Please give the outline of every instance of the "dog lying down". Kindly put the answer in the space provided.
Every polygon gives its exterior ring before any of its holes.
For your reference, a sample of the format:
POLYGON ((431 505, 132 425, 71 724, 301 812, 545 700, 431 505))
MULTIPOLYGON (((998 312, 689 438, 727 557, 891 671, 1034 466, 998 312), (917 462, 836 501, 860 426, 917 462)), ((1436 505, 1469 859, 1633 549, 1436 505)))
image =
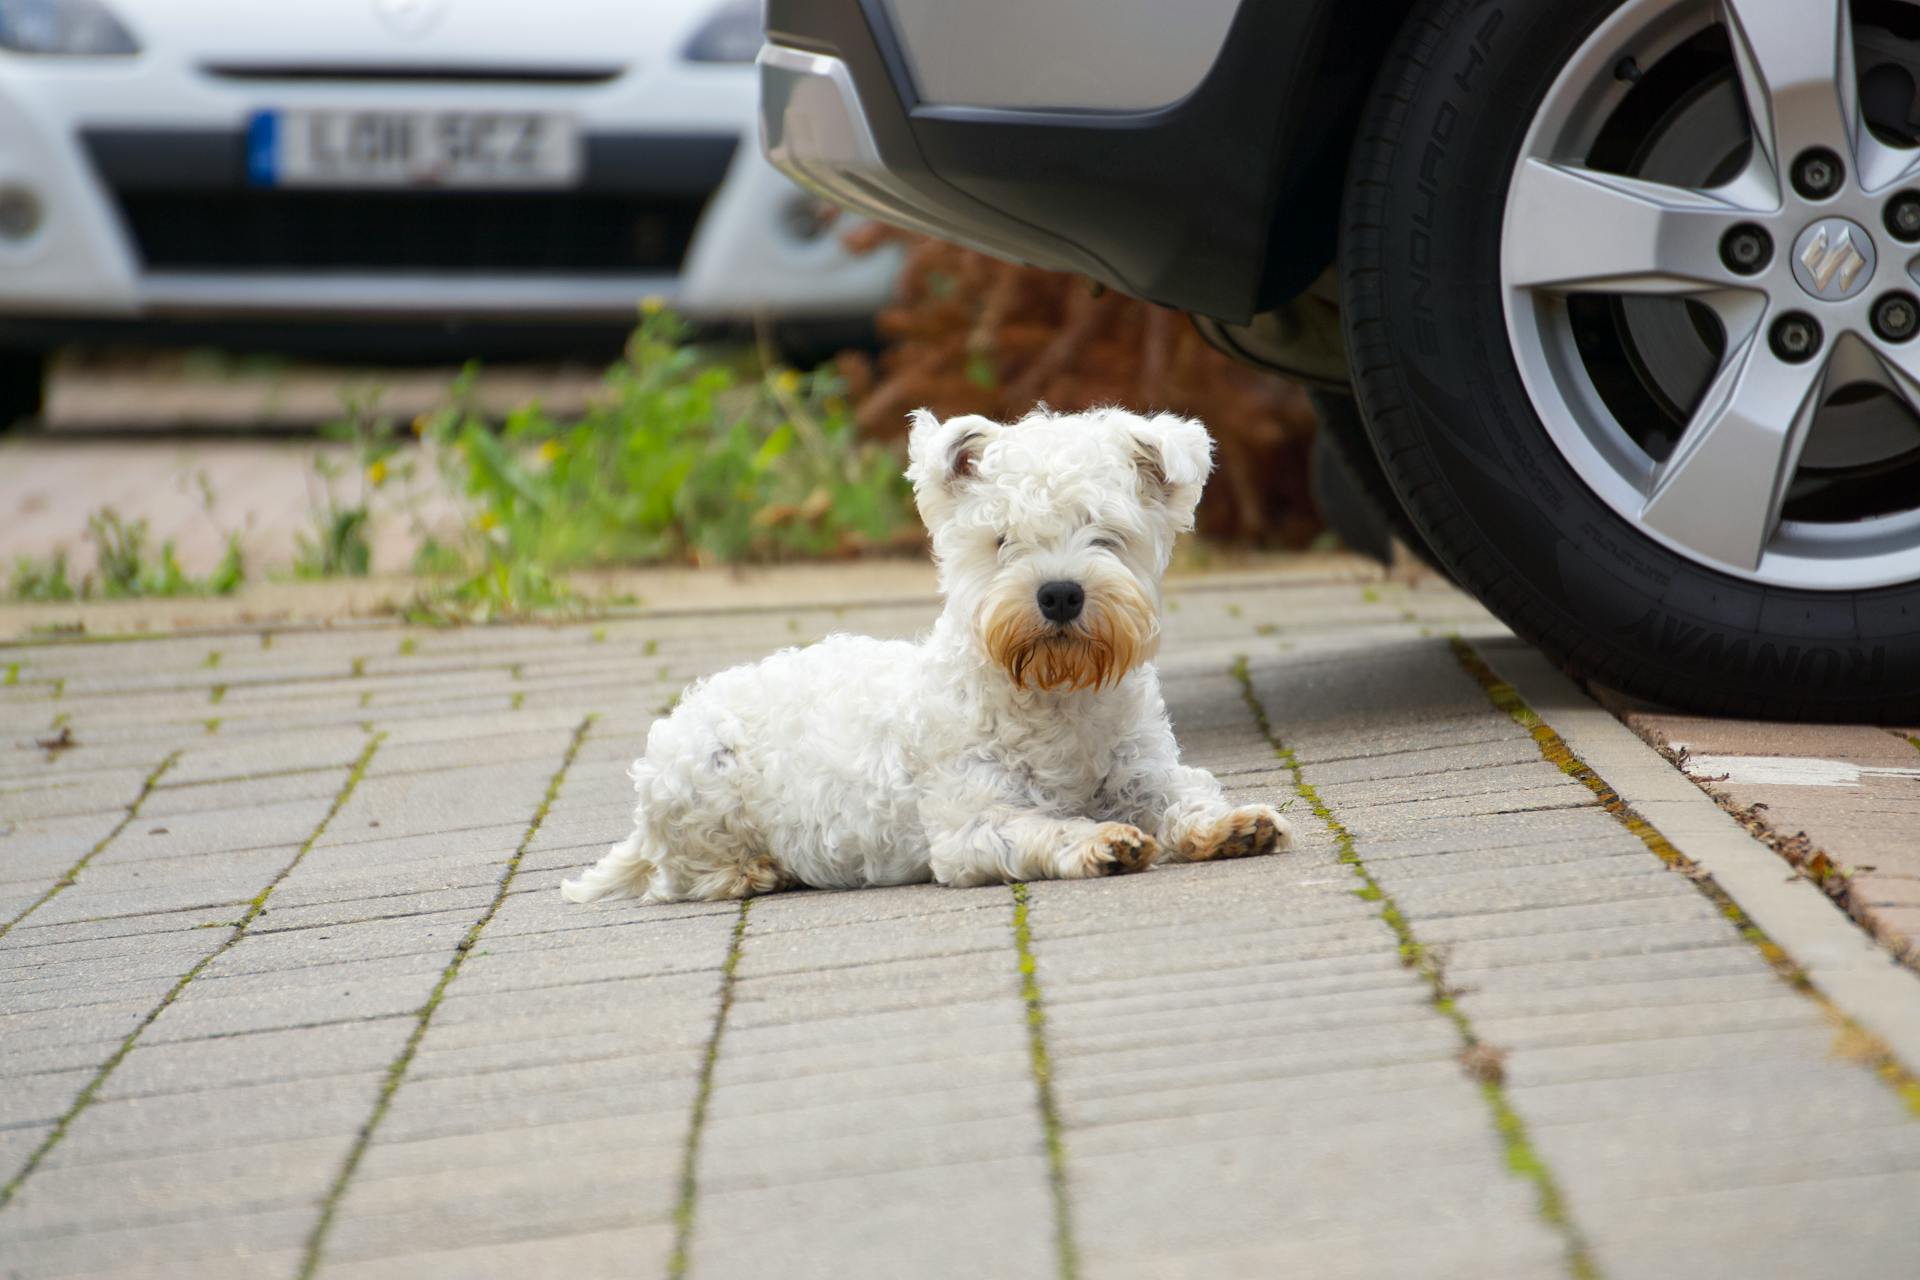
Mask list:
POLYGON ((638 799, 634 832, 562 890, 574 902, 635 895, 649 902, 738 898, 795 886, 838 888, 931 881, 953 886, 1138 872, 1156 863, 1260 855, 1292 845, 1290 823, 1270 805, 1231 806, 1210 773, 1181 764, 1153 665, 1160 625, 1160 584, 1177 534, 1188 529, 1211 462, 1212 442, 1201 423, 1166 414, 1145 418, 1113 408, 1061 415, 1043 409, 1010 426, 969 415, 940 422, 924 410, 913 415, 908 475, 932 539, 945 606, 929 635, 915 643, 839 635, 714 675, 691 688, 672 713, 652 726, 645 753, 630 769, 638 799))

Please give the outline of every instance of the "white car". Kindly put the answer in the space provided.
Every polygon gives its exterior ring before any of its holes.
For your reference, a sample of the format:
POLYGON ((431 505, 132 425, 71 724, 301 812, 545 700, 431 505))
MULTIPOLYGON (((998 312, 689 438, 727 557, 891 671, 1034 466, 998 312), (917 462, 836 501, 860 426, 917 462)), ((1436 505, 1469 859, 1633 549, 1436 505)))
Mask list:
POLYGON ((309 337, 328 326, 623 323, 647 295, 696 317, 849 317, 871 312, 892 285, 894 255, 849 256, 818 203, 765 163, 757 144, 758 0, 0 0, 0 426, 37 410, 44 350, 62 341, 126 337, 220 342, 222 335, 309 337))

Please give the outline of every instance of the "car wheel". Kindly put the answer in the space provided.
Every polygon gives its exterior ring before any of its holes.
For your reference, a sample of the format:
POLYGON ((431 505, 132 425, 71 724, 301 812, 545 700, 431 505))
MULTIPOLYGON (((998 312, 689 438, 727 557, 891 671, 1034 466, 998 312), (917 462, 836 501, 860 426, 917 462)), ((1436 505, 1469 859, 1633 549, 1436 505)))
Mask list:
POLYGON ((39 417, 43 411, 47 363, 45 355, 38 351, 0 350, 0 432, 6 431, 27 420, 39 417))
POLYGON ((1688 709, 1800 718, 1911 719, 1920 709, 1920 294, 1911 267, 1920 256, 1920 9, 1892 0, 1430 0, 1408 21, 1370 102, 1350 171, 1341 235, 1344 314, 1357 393, 1388 477, 1435 553, 1490 609, 1581 677, 1688 709))

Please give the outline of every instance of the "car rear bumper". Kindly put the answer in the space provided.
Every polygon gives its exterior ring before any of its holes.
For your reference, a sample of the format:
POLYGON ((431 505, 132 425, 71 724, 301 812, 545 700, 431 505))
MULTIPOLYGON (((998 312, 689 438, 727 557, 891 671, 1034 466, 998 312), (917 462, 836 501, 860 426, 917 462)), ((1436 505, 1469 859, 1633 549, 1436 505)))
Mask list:
POLYGON ((767 45, 760 57, 763 144, 770 158, 794 179, 852 208, 1015 260, 1080 273, 1148 299, 1219 319, 1241 321, 1299 294, 1333 256, 1341 181, 1355 110, 1393 23, 1337 21, 1332 0, 1245 0, 1235 13, 1217 57, 1193 92, 1162 107, 1120 110, 1016 109, 921 101, 885 5, 867 0, 767 0, 767 45))

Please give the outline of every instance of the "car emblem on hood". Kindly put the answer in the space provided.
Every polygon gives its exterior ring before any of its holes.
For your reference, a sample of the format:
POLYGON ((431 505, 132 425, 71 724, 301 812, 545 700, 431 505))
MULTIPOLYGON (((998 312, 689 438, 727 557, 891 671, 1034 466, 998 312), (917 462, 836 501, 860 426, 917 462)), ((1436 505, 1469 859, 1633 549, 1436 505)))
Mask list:
POLYGON ((405 37, 416 37, 424 34, 443 16, 448 0, 374 0, 374 8, 386 26, 396 34, 405 37))

